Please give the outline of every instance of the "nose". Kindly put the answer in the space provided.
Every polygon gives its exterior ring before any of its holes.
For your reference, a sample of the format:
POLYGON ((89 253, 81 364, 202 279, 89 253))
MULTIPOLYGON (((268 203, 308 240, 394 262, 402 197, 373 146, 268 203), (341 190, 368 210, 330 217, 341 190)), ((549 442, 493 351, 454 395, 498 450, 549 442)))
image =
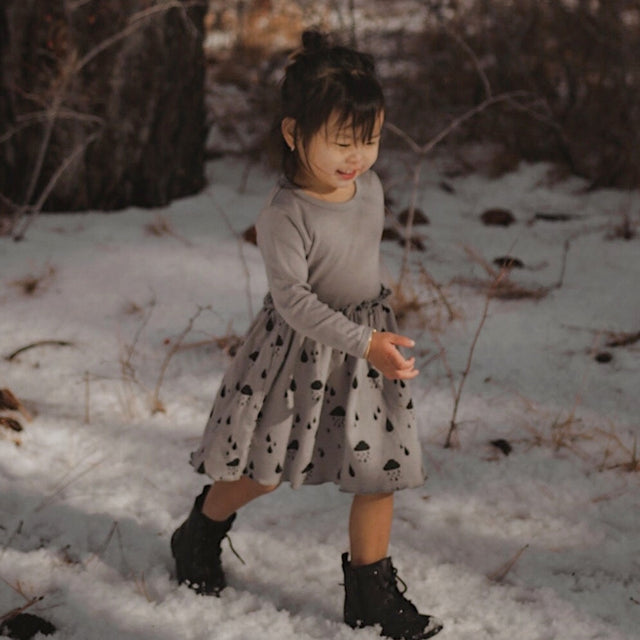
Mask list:
POLYGON ((362 148, 354 148, 351 152, 347 158, 347 162, 352 165, 359 165, 361 162, 363 157, 362 148))

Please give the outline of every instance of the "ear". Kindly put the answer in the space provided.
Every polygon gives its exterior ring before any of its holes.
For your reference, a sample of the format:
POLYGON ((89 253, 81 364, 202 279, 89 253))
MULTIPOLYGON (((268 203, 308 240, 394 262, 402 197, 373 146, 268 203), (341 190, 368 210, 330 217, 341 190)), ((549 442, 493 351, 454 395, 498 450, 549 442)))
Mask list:
POLYGON ((295 137, 296 129, 296 120, 290 117, 285 117, 281 123, 281 131, 286 144, 292 151, 295 149, 296 135, 295 137))

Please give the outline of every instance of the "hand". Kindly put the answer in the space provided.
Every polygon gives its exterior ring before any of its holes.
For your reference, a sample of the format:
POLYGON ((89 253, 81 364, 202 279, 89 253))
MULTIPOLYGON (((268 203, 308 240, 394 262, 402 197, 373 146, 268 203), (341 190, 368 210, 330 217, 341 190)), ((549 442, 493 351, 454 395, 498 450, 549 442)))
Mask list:
POLYGON ((411 379, 417 376, 419 372, 415 367, 415 357, 405 359, 397 348, 398 346, 409 347, 413 347, 415 343, 410 338, 389 332, 382 331, 373 333, 367 360, 387 378, 392 379, 411 379))

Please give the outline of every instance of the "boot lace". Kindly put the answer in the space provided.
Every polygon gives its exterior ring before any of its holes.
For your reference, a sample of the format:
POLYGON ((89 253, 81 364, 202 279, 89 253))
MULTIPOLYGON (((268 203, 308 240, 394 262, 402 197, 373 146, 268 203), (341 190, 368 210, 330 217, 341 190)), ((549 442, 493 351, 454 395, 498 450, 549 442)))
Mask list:
POLYGON ((226 534, 223 539, 226 539, 229 546, 229 547, 235 556, 240 560, 243 565, 246 565, 246 563, 242 557, 236 549, 234 548, 231 537, 227 534, 226 534))
POLYGON ((393 605, 395 609, 398 613, 411 611, 409 612, 417 613, 417 609, 413 603, 404 595, 407 590, 407 585, 398 575, 397 569, 393 566, 392 573, 385 585, 386 601, 393 605), (402 589, 398 588, 400 583, 402 589))

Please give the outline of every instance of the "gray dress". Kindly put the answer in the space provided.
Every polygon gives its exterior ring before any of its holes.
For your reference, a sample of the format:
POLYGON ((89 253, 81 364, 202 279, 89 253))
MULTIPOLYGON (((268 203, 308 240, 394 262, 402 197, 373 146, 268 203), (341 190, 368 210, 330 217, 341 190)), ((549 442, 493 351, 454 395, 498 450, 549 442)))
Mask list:
POLYGON ((422 458, 409 386, 405 381, 386 379, 363 358, 372 330, 398 332, 394 315, 386 300, 389 293, 381 284, 379 251, 384 219, 383 191, 377 175, 371 170, 357 179, 355 196, 347 202, 335 203, 321 201, 282 181, 273 191, 257 222, 258 243, 264 259, 270 291, 222 380, 199 448, 191 456, 192 465, 215 480, 232 481, 246 475, 260 483, 271 485, 288 480, 293 487, 334 481, 343 491, 355 493, 386 492, 423 484, 422 458))

